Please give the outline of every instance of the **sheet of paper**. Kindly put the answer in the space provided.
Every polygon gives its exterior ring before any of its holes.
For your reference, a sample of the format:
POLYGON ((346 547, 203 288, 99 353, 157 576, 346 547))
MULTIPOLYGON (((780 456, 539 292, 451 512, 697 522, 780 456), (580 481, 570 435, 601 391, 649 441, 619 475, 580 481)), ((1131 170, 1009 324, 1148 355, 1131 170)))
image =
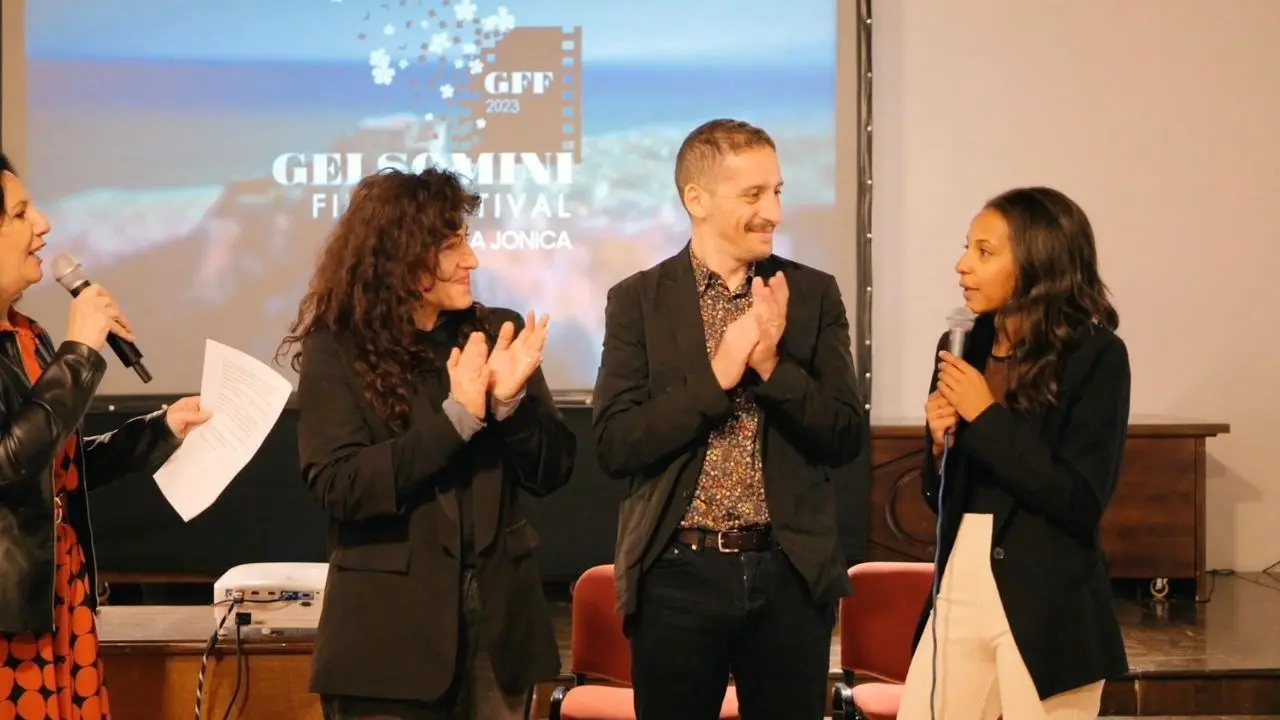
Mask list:
POLYGON ((210 420, 190 432, 180 447, 154 476, 166 499, 185 521, 189 521, 211 506, 262 445, 283 409, 292 390, 291 383, 266 364, 240 351, 212 340, 207 339, 201 387, 201 405, 212 413, 210 420))

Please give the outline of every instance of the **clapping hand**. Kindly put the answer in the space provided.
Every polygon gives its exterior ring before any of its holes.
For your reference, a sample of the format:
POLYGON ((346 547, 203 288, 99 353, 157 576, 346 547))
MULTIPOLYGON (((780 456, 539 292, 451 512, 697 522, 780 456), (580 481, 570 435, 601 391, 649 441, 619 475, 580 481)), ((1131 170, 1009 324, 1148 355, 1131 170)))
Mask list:
POLYGON ((539 322, 531 310, 522 331, 516 335, 514 322, 503 322, 493 350, 488 359, 489 379, 489 390, 496 401, 507 402, 518 395, 541 363, 548 333, 549 315, 544 314, 539 322))
POLYGON ((203 424, 210 419, 211 413, 202 409, 200 396, 185 397, 170 405, 166 410, 165 419, 170 429, 177 438, 183 440, 195 428, 203 424))
POLYGON ((768 379, 776 366, 778 358, 778 345, 786 326, 786 317, 789 298, 789 289, 784 274, 778 271, 768 283, 762 278, 757 277, 753 280, 751 288, 753 299, 752 315, 756 318, 760 329, 760 337, 759 341, 749 356, 748 365, 764 380, 768 379))
POLYGON ((456 347, 451 350, 447 363, 447 369, 450 382, 450 394, 469 412, 478 419, 484 419, 486 412, 486 397, 490 380, 490 368, 486 362, 487 346, 484 334, 480 332, 472 332, 462 350, 456 347))
POLYGON ((759 342, 760 336, 759 322, 749 312, 728 325, 716 349, 711 362, 713 372, 721 388, 728 391, 739 383, 748 365, 748 359, 759 342))

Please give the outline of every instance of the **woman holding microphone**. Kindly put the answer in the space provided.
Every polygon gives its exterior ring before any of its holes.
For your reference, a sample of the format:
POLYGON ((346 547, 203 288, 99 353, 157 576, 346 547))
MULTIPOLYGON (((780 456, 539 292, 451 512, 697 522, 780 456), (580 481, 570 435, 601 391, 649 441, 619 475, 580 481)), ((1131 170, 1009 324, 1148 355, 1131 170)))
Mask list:
POLYGON ((115 432, 83 439, 78 427, 107 369, 101 351, 111 331, 132 341, 127 320, 105 290, 91 285, 72 300, 66 340, 57 348, 38 324, 13 307, 23 292, 43 277, 40 254, 51 226, 32 201, 8 159, 0 153, 0 718, 110 718, 110 710, 98 648, 96 623, 97 585, 87 492, 127 474, 153 474, 176 449, 189 431, 209 419, 197 397, 184 398, 162 411, 129 421, 115 432))
POLYGON ((988 202, 971 223, 964 253, 956 266, 967 307, 978 316, 961 358, 946 352, 946 336, 940 341, 928 399, 924 499, 939 516, 936 597, 925 609, 899 715, 902 720, 960 720, 1096 718, 1104 681, 1128 670, 1098 528, 1118 479, 1129 415, 1130 369, 1125 343, 1114 333, 1120 321, 1098 272, 1094 236, 1088 217, 1070 198, 1050 188, 1013 189, 988 202))

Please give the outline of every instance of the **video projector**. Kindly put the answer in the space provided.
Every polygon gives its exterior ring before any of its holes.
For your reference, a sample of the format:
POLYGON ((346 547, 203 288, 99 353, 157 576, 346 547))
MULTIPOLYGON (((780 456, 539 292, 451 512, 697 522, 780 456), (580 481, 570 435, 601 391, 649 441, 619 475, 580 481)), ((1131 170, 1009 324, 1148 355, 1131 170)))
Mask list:
MULTIPOLYGON (((239 624, 258 630, 263 634, 274 634, 286 631, 313 630, 317 628, 321 612, 328 569, 327 563, 250 563, 233 567, 221 576, 214 585, 213 610, 216 622, 220 622, 228 611, 248 615, 248 622, 239 624), (236 593, 242 594, 242 602, 232 610, 236 593)), ((226 635, 237 625, 233 616, 221 627, 220 634, 226 635)))

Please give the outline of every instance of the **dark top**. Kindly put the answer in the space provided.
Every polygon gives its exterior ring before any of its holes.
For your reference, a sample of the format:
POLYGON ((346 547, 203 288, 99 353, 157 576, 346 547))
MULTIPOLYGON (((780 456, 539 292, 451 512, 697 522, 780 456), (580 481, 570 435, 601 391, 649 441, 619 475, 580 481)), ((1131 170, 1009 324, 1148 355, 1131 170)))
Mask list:
MULTIPOLYGON (((944 574, 963 514, 981 512, 993 514, 992 570, 1016 644, 1042 699, 1101 680, 1119 677, 1128 671, 1126 652, 1115 610, 1100 534, 1100 523, 1118 481, 1127 435, 1131 374, 1126 346, 1117 335, 1102 326, 1081 327, 1066 347, 1059 372, 1057 404, 1029 414, 996 402, 969 423, 960 421, 947 463, 941 500, 939 574, 944 574)), ((991 316, 980 316, 967 342, 963 358, 984 373, 996 335, 991 316)), ((926 451, 923 490, 925 502, 936 512, 939 508, 939 476, 931 452, 926 451)), ((918 643, 932 605, 927 601, 915 639, 918 643)), ((936 388, 936 371, 928 387, 931 394, 936 388)), ((945 334, 936 348, 946 348, 945 334)), ((926 429, 926 449, 933 442, 926 429)))
MULTIPOLYGON (((298 393, 300 469, 310 492, 329 514, 329 569, 310 686, 314 693, 426 701, 438 700, 454 682, 460 635, 461 567, 470 554, 480 590, 482 625, 479 629, 500 685, 510 693, 559 675, 559 653, 533 552, 539 541, 521 506, 521 491, 541 497, 566 484, 574 467, 576 441, 555 405, 540 368, 527 384, 526 395, 504 420, 490 413, 475 434, 459 431, 465 420, 449 409, 447 372, 423 372, 416 375, 409 430, 394 433, 375 413, 356 374, 350 340, 328 331, 315 331, 303 341, 298 393), (469 554, 463 550, 464 529, 474 546, 469 554)), ((504 320, 523 328, 523 319, 511 310, 492 308, 480 320, 480 328, 493 339, 504 320)))
MULTIPOLYGON (((691 503, 706 455, 709 434, 728 420, 734 408, 730 394, 719 388, 708 357, 693 268, 687 246, 680 253, 613 286, 608 293, 603 354, 593 397, 593 426, 598 460, 607 476, 628 481, 631 489, 621 505, 615 563, 620 609, 633 612, 642 575, 664 548, 691 503)), ((867 432, 863 405, 856 388, 847 316, 837 283, 831 275, 774 255, 756 265, 756 273, 767 279, 784 270, 790 291, 785 332, 779 344, 780 361, 767 382, 748 370, 742 382, 750 399, 764 412, 760 428, 765 491, 773 533, 788 558, 805 579, 816 602, 830 602, 851 591, 838 537, 835 499, 828 468, 849 463, 861 452, 863 433, 867 432)))

